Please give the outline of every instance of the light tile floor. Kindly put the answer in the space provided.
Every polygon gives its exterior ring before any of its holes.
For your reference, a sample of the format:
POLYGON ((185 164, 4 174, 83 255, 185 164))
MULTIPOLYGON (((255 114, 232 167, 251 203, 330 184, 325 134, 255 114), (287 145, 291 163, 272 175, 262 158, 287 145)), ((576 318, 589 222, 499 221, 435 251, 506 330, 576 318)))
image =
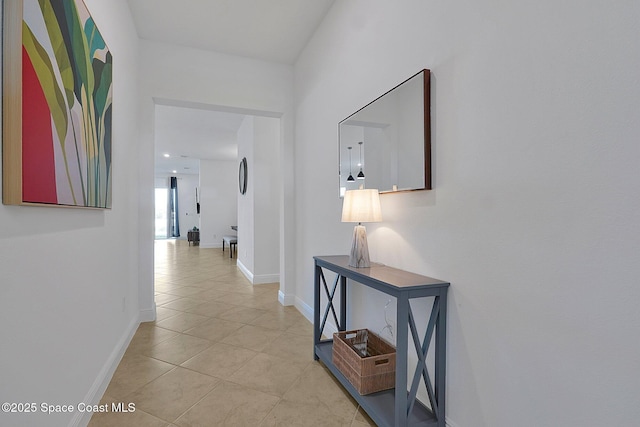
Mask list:
POLYGON ((312 325, 293 307, 284 307, 277 302, 278 284, 251 285, 238 269, 235 260, 229 258, 228 251, 191 246, 185 241, 168 240, 155 242, 155 280, 157 321, 140 324, 100 403, 122 402, 135 404, 135 411, 126 413, 95 413, 88 426, 150 426, 347 426, 362 427, 375 425, 321 363, 312 360, 312 325))

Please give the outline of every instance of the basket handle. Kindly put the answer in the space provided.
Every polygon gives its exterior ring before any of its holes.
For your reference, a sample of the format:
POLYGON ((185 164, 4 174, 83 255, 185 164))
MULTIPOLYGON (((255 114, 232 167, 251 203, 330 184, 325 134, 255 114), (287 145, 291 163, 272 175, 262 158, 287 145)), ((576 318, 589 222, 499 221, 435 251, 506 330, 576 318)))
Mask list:
POLYGON ((376 366, 390 363, 388 358, 386 359, 376 360, 375 363, 376 366))

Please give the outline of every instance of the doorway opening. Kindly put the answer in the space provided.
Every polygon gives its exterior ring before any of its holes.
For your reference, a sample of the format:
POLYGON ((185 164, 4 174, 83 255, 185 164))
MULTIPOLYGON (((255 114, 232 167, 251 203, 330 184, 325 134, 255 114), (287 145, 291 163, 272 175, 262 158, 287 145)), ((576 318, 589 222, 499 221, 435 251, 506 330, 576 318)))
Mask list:
MULTIPOLYGON (((179 191, 180 223, 183 230, 199 230, 199 249, 222 248, 223 236, 235 234, 239 228, 238 239, 243 251, 238 253, 238 267, 253 284, 276 282, 280 280, 281 268, 280 238, 282 218, 280 193, 283 189, 281 167, 281 120, 278 114, 176 101, 155 99, 154 125, 156 200, 156 239, 165 239, 170 232, 166 192, 160 194, 159 189, 168 177, 175 176, 180 180, 179 191), (240 198, 238 186, 239 162, 245 156, 250 164, 248 193, 240 198)), ((182 233, 181 239, 186 239, 188 233, 182 233)))

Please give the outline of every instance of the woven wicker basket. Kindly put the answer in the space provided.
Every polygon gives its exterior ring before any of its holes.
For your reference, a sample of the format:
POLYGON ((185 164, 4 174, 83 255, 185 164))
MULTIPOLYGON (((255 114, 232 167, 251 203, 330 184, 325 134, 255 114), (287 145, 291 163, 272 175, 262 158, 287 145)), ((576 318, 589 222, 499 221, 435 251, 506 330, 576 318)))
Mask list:
POLYGON ((379 391, 395 388, 395 376, 396 354, 395 348, 377 335, 367 329, 356 330, 334 333, 333 348, 333 363, 362 396, 379 391))

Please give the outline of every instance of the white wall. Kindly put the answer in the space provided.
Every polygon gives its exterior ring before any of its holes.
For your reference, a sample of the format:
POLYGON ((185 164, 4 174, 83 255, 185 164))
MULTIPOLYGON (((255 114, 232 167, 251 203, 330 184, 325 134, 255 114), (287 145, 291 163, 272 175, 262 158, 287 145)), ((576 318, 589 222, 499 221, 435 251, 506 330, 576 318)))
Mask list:
MULTIPOLYGON (((640 83, 636 76, 640 65, 640 46, 636 43, 640 4, 630 1, 462 2, 347 0, 336 3, 295 66, 297 305, 307 311, 313 304, 313 254, 348 253, 352 225, 340 223, 341 200, 337 197, 336 123, 424 67, 432 70, 432 119, 434 191, 382 195, 383 223, 367 225, 372 259, 392 266, 450 281, 447 377, 447 413, 451 427, 632 426, 639 420, 640 346, 636 333, 640 326, 639 264, 640 234, 638 186, 640 83)), ((361 302, 350 326, 382 328, 385 298, 355 290, 352 296, 361 302)))
POLYGON ((254 147, 254 124, 255 118, 252 116, 246 116, 238 131, 238 163, 245 157, 247 160, 247 188, 245 194, 238 194, 238 249, 237 263, 247 278, 251 280, 255 266, 255 197, 254 199, 256 177, 253 172, 255 164, 254 147))
POLYGON ((222 247, 222 236, 237 234, 230 227, 237 224, 237 197, 238 192, 237 177, 237 165, 235 161, 224 161, 200 160, 200 181, 201 219, 200 246, 205 247, 222 247))
POLYGON ((238 196, 238 265, 250 281, 254 284, 278 282, 280 261, 279 240, 280 228, 279 224, 280 208, 278 201, 280 192, 278 184, 281 180, 278 147, 280 136, 280 127, 279 120, 273 118, 246 116, 238 132, 238 159, 247 158, 248 181, 246 194, 238 196))
MULTIPOLYGON (((141 310, 154 310, 153 291, 153 157, 154 102, 211 108, 245 114, 280 118, 281 127, 279 152, 281 157, 285 175, 293 176, 293 102, 292 67, 284 65, 155 42, 141 41, 139 82, 140 86, 140 187, 141 191, 139 240, 141 246, 140 273, 141 295, 141 310)), ((294 293, 293 262, 286 266, 285 261, 294 259, 294 228, 281 228, 281 253, 288 252, 288 257, 280 256, 281 285, 281 301, 291 303, 294 293)), ((293 182, 284 180, 279 184, 280 223, 293 223, 293 182)))
MULTIPOLYGON (((138 54, 136 32, 125 0, 110 1, 86 0, 85 2, 113 55, 113 202, 111 210, 96 210, 8 206, 0 205, 0 341, 0 401, 72 404, 98 402, 138 322, 137 272, 138 268, 137 231, 137 162, 136 113, 137 85, 135 80, 138 54)), ((86 424, 88 419, 78 412, 47 415, 40 412, 33 414, 0 414, 0 425, 23 426, 45 425, 60 426, 86 424)))
POLYGON ((280 207, 278 202, 280 191, 279 184, 281 180, 281 166, 279 162, 278 142, 280 138, 280 124, 278 119, 263 117, 254 117, 254 153, 255 159, 252 171, 255 176, 253 183, 255 188, 254 195, 255 248, 254 277, 253 284, 279 282, 279 266, 280 262, 279 239, 280 228, 279 223, 280 207))

